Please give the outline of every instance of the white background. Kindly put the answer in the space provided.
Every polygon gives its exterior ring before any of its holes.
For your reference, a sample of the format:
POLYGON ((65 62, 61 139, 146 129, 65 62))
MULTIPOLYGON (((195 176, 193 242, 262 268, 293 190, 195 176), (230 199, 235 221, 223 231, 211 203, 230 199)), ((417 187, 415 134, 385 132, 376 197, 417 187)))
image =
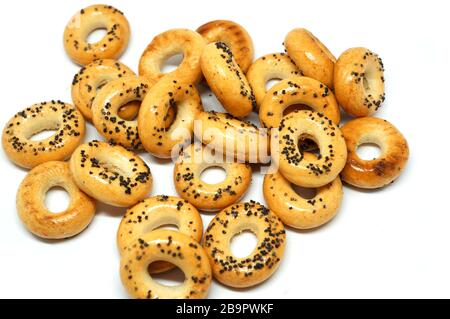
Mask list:
MULTIPOLYGON (((450 297, 450 259, 449 158, 450 105, 448 96, 449 52, 448 32, 450 28, 447 1, 241 1, 108 1, 125 13, 132 27, 132 39, 121 61, 136 70, 140 54, 155 35, 168 29, 179 27, 194 29, 205 22, 215 19, 230 19, 244 25, 253 38, 257 57, 267 53, 280 52, 285 35, 294 27, 307 27, 337 56, 352 46, 364 46, 380 54, 386 66, 386 102, 377 115, 392 122, 408 139, 411 152, 410 161, 401 178, 388 188, 378 191, 361 191, 346 187, 344 198, 339 214, 331 223, 317 230, 304 232, 289 230, 284 261, 272 278, 258 287, 242 290, 231 289, 214 282, 208 295, 213 298, 231 298, 430 297, 450 297)), ((1 201, 0 220, 0 297, 75 298, 127 298, 119 277, 119 260, 115 238, 123 210, 100 205, 95 219, 87 230, 75 238, 57 242, 41 240, 27 232, 18 218, 15 207, 15 193, 26 171, 15 166, 0 152, 1 201)), ((13 114, 37 102, 54 99, 71 102, 70 90, 72 77, 79 69, 65 55, 62 40, 63 30, 70 17, 92 1, 14 1, 3 2, 0 12, 1 49, 0 98, 0 126, 4 125, 13 114)), ((177 195, 171 180, 173 164, 144 154, 154 176, 153 194, 177 195)), ((251 188, 243 200, 262 200, 262 176, 255 172, 251 188)), ((207 109, 220 109, 206 92, 203 97, 207 109)), ((89 125, 89 138, 98 137, 94 129, 89 125)), ((213 215, 203 214, 205 227, 213 215)))

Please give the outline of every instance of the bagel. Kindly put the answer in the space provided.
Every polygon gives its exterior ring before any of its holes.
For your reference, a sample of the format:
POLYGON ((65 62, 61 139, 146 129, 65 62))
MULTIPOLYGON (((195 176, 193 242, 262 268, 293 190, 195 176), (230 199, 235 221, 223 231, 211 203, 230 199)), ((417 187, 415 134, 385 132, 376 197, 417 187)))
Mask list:
MULTIPOLYGON (((72 99, 75 105, 87 120, 92 120, 92 103, 99 90, 107 83, 113 80, 136 75, 133 71, 125 65, 118 61, 109 59, 100 59, 102 60, 97 60, 82 68, 74 77, 72 84, 72 99)), ((137 114, 139 109, 140 103, 135 103, 131 102, 122 107, 119 112, 120 117, 128 120, 134 118, 137 114)))
POLYGON ((70 160, 70 168, 75 181, 79 188, 92 197, 102 202, 113 206, 124 207, 128 207, 133 205, 145 198, 152 188, 152 176, 149 168, 141 158, 133 153, 118 145, 114 146, 104 142, 93 141, 88 143, 80 145, 73 154, 70 160))
POLYGON ((139 150, 143 148, 139 137, 137 119, 130 121, 120 118, 119 111, 123 105, 131 101, 142 101, 152 85, 146 78, 142 77, 126 77, 128 78, 112 80, 101 89, 93 101, 92 106, 93 123, 100 134, 110 141, 131 150, 139 150))
POLYGON ((269 129, 278 127, 283 117, 283 114, 288 107, 300 104, 305 105, 311 108, 315 111, 320 112, 324 114, 335 123, 339 125, 340 119, 340 110, 334 95, 328 87, 314 79, 306 77, 296 77, 281 81, 272 87, 267 93, 260 107, 259 117, 262 125, 269 129))
POLYGON ((266 88, 266 84, 271 80, 278 79, 282 80, 293 77, 303 76, 303 74, 290 57, 283 53, 275 53, 273 54, 268 54, 256 60, 250 67, 246 75, 249 83, 253 90, 257 105, 257 110, 259 110, 267 91, 266 88))
POLYGON ((37 236, 48 239, 61 239, 71 237, 76 235, 83 231, 90 223, 95 215, 95 201, 78 189, 73 179, 67 162, 50 161, 37 166, 30 171, 22 182, 18 191, 16 200, 17 210, 20 218, 28 230, 37 236), (70 195, 70 203, 67 209, 56 214, 49 211, 45 204, 45 197, 47 192, 52 188, 57 186, 62 187, 70 195))
POLYGON ((251 163, 257 163, 266 162, 270 157, 270 139, 266 130, 261 130, 250 122, 238 119, 227 113, 219 113, 212 111, 199 113, 196 117, 198 125, 194 131, 197 138, 209 147, 229 157, 234 158, 239 161, 251 163))
POLYGON ((293 60, 297 66, 301 69, 305 76, 315 79, 323 83, 330 88, 333 88, 333 80, 334 64, 336 63, 336 59, 334 56, 323 43, 318 40, 312 33, 305 29, 301 28, 297 28, 289 32, 286 37, 284 43, 287 53, 293 60))
POLYGON ((157 35, 146 48, 140 59, 139 66, 139 74, 147 77, 150 81, 155 82, 167 75, 176 80, 185 83, 194 84, 200 81, 202 75, 200 65, 200 60, 202 52, 205 46, 205 41, 199 33, 190 30, 184 29, 172 29, 157 35), (181 53, 183 54, 183 59, 180 65, 174 70, 168 73, 163 73, 161 69, 165 61, 171 57, 181 53))
POLYGON ((3 131, 2 142, 5 152, 11 161, 20 166, 26 168, 32 168, 45 162, 63 160, 69 157, 83 139, 85 134, 85 122, 83 117, 79 111, 73 106, 59 101, 53 101, 36 104, 16 114, 6 125, 3 131), (55 133, 49 137, 42 140, 32 141, 31 137, 39 133, 48 130, 55 130, 55 133))
POLYGON ((122 283, 132 297, 142 299, 175 299, 182 298, 197 299, 206 297, 211 283, 211 268, 204 250, 192 237, 185 235, 180 232, 160 229, 146 234, 136 239, 136 243, 131 250, 121 257, 121 262, 120 271, 122 283), (178 267, 184 272, 185 280, 181 285, 169 287, 160 284, 152 279, 147 270, 148 265, 158 261, 168 262, 178 267))
POLYGON ((198 91, 193 85, 187 84, 174 80, 170 77, 166 77, 154 85, 149 91, 147 95, 142 102, 138 117, 138 130, 141 141, 146 150, 156 156, 162 158, 169 158, 174 154, 178 154, 178 150, 181 145, 191 141, 193 134, 195 116, 203 110, 202 103, 198 91), (166 128, 167 120, 171 108, 175 109, 177 115, 170 128, 166 128))
POLYGON ((405 167, 409 157, 409 149, 407 141, 398 129, 387 121, 377 118, 366 117, 353 120, 344 125, 341 129, 347 145, 348 152, 347 163, 341 174, 343 181, 349 184, 360 188, 369 189, 381 188, 391 183, 398 178, 405 167), (356 151, 359 145, 370 143, 378 145, 382 151, 378 158, 371 160, 363 160, 359 158, 356 151))
MULTIPOLYGON (((117 239, 119 250, 122 255, 137 247, 129 245, 131 243, 136 244, 136 239, 141 236, 162 226, 172 224, 177 226, 179 231, 195 239, 195 241, 200 242, 202 237, 203 229, 202 219, 197 209, 186 201, 176 197, 162 195, 145 199, 133 207, 128 209, 122 220, 118 230, 117 239)), ((160 273, 172 269, 174 265, 164 262, 154 262, 149 268, 150 273, 160 273)))
POLYGON ((210 223, 205 233, 204 242, 204 246, 212 268, 213 276, 220 282, 225 285, 238 288, 250 287, 258 284, 268 279, 277 269, 283 257, 286 240, 285 230, 283 225, 279 218, 271 211, 258 203, 252 201, 248 203, 243 203, 231 206, 218 213, 210 223), (258 242, 253 252, 248 256, 241 258, 236 257, 231 253, 230 244, 233 237, 247 230, 251 231, 256 235, 258 242))
POLYGON ((216 20, 207 23, 199 27, 196 31, 203 36, 207 43, 222 42, 228 45, 232 52, 237 63, 244 73, 248 70, 253 60, 254 51, 252 39, 246 30, 240 25, 232 21, 224 20, 216 20))
POLYGON ((347 151, 345 141, 339 128, 329 119, 324 114, 311 111, 304 110, 292 113, 284 117, 280 125, 277 138, 279 139, 279 156, 273 156, 278 165, 280 173, 288 180, 292 183, 299 186, 313 188, 325 186, 335 180, 344 167, 347 159, 347 151), (304 152, 298 147, 298 143, 301 137, 307 137, 317 143, 320 153, 317 157, 311 153, 304 152))
POLYGON ((335 92, 337 100, 347 113, 356 117, 363 117, 373 115, 381 106, 385 99, 384 80, 384 68, 382 60, 378 55, 365 48, 353 48, 344 52, 339 58, 336 64, 334 73, 335 79, 335 92))
POLYGON ((217 42, 206 45, 201 57, 201 67, 204 76, 210 88, 226 110, 235 117, 245 117, 254 109, 256 109, 256 101, 252 90, 243 72, 237 64, 229 47, 224 42, 217 42))
POLYGON ((201 145, 192 144, 183 150, 174 167, 174 179, 175 187, 179 195, 196 207, 201 210, 210 211, 214 211, 222 209, 240 200, 243 196, 249 187, 252 179, 252 170, 250 166, 242 163, 224 161, 223 157, 217 158, 201 145), (206 169, 211 167, 222 167, 226 172, 226 177, 224 181, 216 184, 208 184, 200 179, 201 173, 206 169))
POLYGON ((340 178, 338 177, 328 185, 321 187, 316 190, 316 195, 312 198, 306 199, 297 194, 292 187, 292 184, 278 172, 271 175, 267 174, 264 178, 263 190, 265 200, 269 208, 282 220, 285 225, 302 230, 316 228, 323 225, 328 222, 336 215, 342 200, 343 193, 342 184, 340 178))
POLYGON ((114 7, 106 5, 93 5, 83 9, 71 18, 64 31, 64 46, 67 53, 74 62, 81 65, 86 65, 98 59, 115 59, 119 58, 127 47, 130 35, 130 29, 129 24, 123 13, 114 7), (87 40, 88 35, 98 29, 106 29, 106 35, 99 41, 95 43, 89 43, 87 40))

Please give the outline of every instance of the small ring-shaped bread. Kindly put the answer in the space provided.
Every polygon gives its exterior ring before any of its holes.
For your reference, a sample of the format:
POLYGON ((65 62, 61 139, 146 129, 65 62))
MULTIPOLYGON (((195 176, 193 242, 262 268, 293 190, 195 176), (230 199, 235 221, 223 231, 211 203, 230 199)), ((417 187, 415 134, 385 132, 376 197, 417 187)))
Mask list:
POLYGON ((25 168, 31 168, 48 161, 54 161, 63 160, 69 157, 85 136, 85 122, 83 116, 74 106, 58 101, 53 101, 36 104, 16 114, 6 125, 3 131, 2 142, 5 152, 11 161, 25 168), (52 131, 56 132, 52 135, 42 140, 30 140, 33 136, 44 131, 52 131))
POLYGON ((318 40, 313 34, 306 29, 298 28, 289 32, 285 39, 284 45, 285 45, 288 55, 292 58, 296 65, 301 69, 305 76, 315 79, 323 83, 330 88, 333 88, 333 78, 334 66, 336 59, 334 56, 323 43, 318 40))
POLYGON ((292 183, 299 186, 314 188, 325 186, 335 180, 344 167, 347 159, 347 150, 344 138, 338 127, 329 119, 324 114, 311 111, 304 110, 292 113, 284 117, 282 121, 278 132, 279 146, 279 156, 273 156, 275 161, 278 161, 279 169, 281 174, 292 183), (314 141, 318 146, 320 152, 318 156, 301 150, 298 145, 299 141, 302 137, 306 137, 314 141))
POLYGON ((385 99, 384 82, 384 66, 380 57, 366 48, 353 48, 344 52, 339 58, 335 66, 334 77, 335 75, 335 92, 337 100, 347 113, 357 117, 361 117, 373 115, 381 106, 385 99))
POLYGON ((138 117, 138 130, 141 141, 146 150, 156 156, 162 158, 169 158, 178 153, 180 146, 191 140, 194 128, 194 119, 203 109, 200 97, 198 91, 193 85, 180 82, 170 77, 166 77, 157 82, 149 91, 142 103, 138 117), (169 116, 171 108, 176 110, 176 115, 175 119, 169 128, 167 128, 167 120, 169 116))
POLYGON ((119 58, 127 47, 130 35, 130 29, 129 24, 122 12, 111 6, 105 5, 93 5, 83 9, 74 16, 71 19, 64 31, 64 46, 67 53, 74 62, 81 65, 86 65, 98 59, 115 59, 119 58), (105 29, 107 33, 101 40, 95 43, 89 43, 87 40, 89 34, 98 29, 105 29))
POLYGON ((223 159, 222 155, 217 157, 209 150, 201 145, 193 144, 183 150, 174 167, 174 182, 178 194, 200 210, 210 211, 214 211, 222 209, 240 200, 247 190, 250 185, 252 178, 252 170, 250 166, 243 163, 231 162, 223 159), (206 169, 211 167, 222 167, 226 172, 226 177, 224 181, 216 184, 208 184, 200 179, 201 173, 206 169))
POLYGON ((211 90, 215 95, 226 110, 235 117, 245 117, 254 109, 256 109, 256 101, 252 90, 244 73, 236 62, 230 49, 224 42, 216 42, 206 46, 202 54, 201 61, 201 68, 205 78, 211 90))
POLYGON ((205 41, 201 35, 196 32, 186 29, 172 29, 157 35, 146 48, 140 59, 139 66, 139 74, 149 78, 150 81, 155 82, 168 74, 172 78, 184 83, 193 84, 197 83, 201 78, 200 58, 205 45, 205 41), (168 73, 163 73, 161 70, 165 61, 171 57, 181 53, 183 54, 183 59, 179 66, 174 70, 168 73))
MULTIPOLYGON (((80 70, 73 78, 71 91, 74 104, 88 121, 92 119, 92 103, 99 90, 110 81, 130 76, 135 76, 135 73, 125 65, 118 61, 109 59, 100 59, 102 60, 97 60, 82 68, 80 70)), ((135 117, 138 112, 140 103, 131 103, 122 107, 119 112, 120 118, 130 119, 135 117)))
POLYGON ((130 295, 135 298, 144 299, 198 299, 206 297, 212 280, 211 269, 207 256, 202 246, 195 241, 195 239, 180 232, 168 230, 160 229, 148 233, 136 239, 136 243, 131 250, 121 257, 120 273, 122 282, 130 295), (183 272, 186 278, 183 284, 171 287, 162 285, 153 280, 149 274, 147 269, 150 264, 160 261, 168 262, 180 268, 183 272))
POLYGON ((288 55, 284 53, 276 53, 272 54, 268 54, 258 59, 251 65, 246 74, 249 83, 253 90, 257 104, 257 109, 258 111, 267 92, 266 87, 267 83, 271 80, 275 80, 277 79, 282 80, 293 77, 303 76, 303 74, 288 55))
POLYGON ((93 123, 99 133, 109 141, 116 143, 130 150, 139 150, 143 148, 138 133, 138 122, 136 118, 130 121, 123 119, 119 116, 119 112, 122 106, 132 101, 142 101, 152 85, 145 77, 128 77, 123 79, 118 79, 111 81, 101 89, 95 98, 92 104, 93 123))
MULTIPOLYGON (((201 242, 203 227, 201 216, 195 207, 183 199, 176 197, 162 195, 148 198, 127 210, 126 214, 124 215, 117 234, 117 242, 121 255, 136 248, 136 239, 164 225, 173 225, 177 226, 179 231, 193 238, 198 242, 201 242)), ((172 264, 165 262, 155 262, 149 266, 149 273, 159 273, 175 268, 172 264)))
POLYGON ((286 241, 286 236, 283 224, 279 218, 271 211, 258 203, 252 201, 247 203, 243 203, 231 206, 218 213, 211 221, 205 233, 204 240, 204 246, 210 261, 214 278, 225 285, 238 288, 243 288, 256 285, 268 279, 277 269, 283 257, 286 241), (258 241, 255 250, 249 255, 242 258, 235 257, 231 251, 230 244, 234 236, 238 235, 244 231, 252 231, 256 236, 258 241))
POLYGON ((332 92, 328 87, 314 79, 306 77, 296 77, 281 81, 272 87, 267 93, 260 108, 259 117, 262 125, 270 129, 278 127, 283 117, 284 111, 290 106, 300 104, 305 105, 316 111, 324 114, 335 123, 339 125, 340 119, 340 110, 337 102, 332 92))
POLYGON ((366 117, 353 120, 345 124, 341 129, 347 145, 348 152, 347 163, 341 174, 343 181, 359 188, 372 189, 384 187, 397 179, 405 167, 409 157, 409 149, 407 141, 398 129, 385 120, 371 117, 366 117), (357 148, 363 144, 375 144, 381 149, 381 153, 378 158, 371 160, 363 160, 357 154, 357 148))
POLYGON ((277 172, 271 175, 265 174, 263 188, 265 201, 271 210, 282 220, 285 225, 302 230, 316 228, 323 225, 331 220, 337 213, 342 200, 343 192, 341 180, 338 176, 333 182, 317 189, 314 197, 306 199, 297 194, 293 188, 290 182, 277 172))
POLYGON ((22 182, 18 191, 16 200, 17 210, 20 218, 28 230, 37 236, 48 239, 61 239, 71 237, 76 235, 83 231, 91 222, 95 214, 95 201, 81 191, 78 188, 73 180, 68 163, 64 162, 51 161, 40 165, 31 170, 22 182), (62 212, 57 213, 53 213, 48 210, 45 204, 45 197, 47 192, 54 187, 62 187, 70 195, 70 203, 67 209, 62 212))
POLYGON ((113 206, 124 207, 128 207, 133 205, 145 198, 152 188, 152 176, 149 168, 141 158, 133 153, 118 145, 114 146, 104 142, 94 141, 80 145, 73 154, 70 160, 70 168, 76 183, 82 190, 92 197, 102 202, 113 206))
POLYGON ((232 21, 224 20, 216 20, 207 23, 199 27, 196 31, 203 36, 207 43, 222 42, 227 44, 231 50, 237 63, 245 74, 252 63, 254 52, 253 43, 249 33, 240 25, 232 21))

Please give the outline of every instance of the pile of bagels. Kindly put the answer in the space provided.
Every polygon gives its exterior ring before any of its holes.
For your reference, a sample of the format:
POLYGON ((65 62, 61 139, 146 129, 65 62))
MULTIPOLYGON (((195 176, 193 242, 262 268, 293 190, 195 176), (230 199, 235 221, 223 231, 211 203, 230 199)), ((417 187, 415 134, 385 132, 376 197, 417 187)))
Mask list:
POLYGON ((143 53, 139 62, 139 75, 117 60, 127 47, 130 34, 129 23, 121 11, 109 5, 93 5, 79 11, 69 22, 64 32, 64 47, 69 57, 82 67, 72 80, 72 104, 56 100, 35 104, 17 113, 5 126, 2 137, 3 149, 13 163, 30 170, 19 187, 16 200, 18 214, 25 227, 36 236, 48 239, 69 238, 82 232, 94 218, 97 200, 112 206, 128 208, 120 224, 117 235, 122 283, 133 298, 206 298, 213 277, 224 285, 240 288, 254 286, 268 279, 277 269, 282 259, 286 243, 285 226, 301 230, 321 227, 337 214, 343 195, 343 182, 356 188, 377 189, 392 183, 403 171, 409 156, 408 144, 402 134, 388 121, 372 116, 384 103, 384 66, 378 55, 365 48, 353 48, 346 51, 337 59, 315 36, 305 29, 293 29, 285 38, 286 53, 269 54, 253 60, 254 51, 251 37, 241 25, 231 21, 220 20, 207 23, 195 30, 172 29, 155 36, 143 53), (153 178, 150 169, 140 156, 143 151, 159 158, 175 158, 173 179, 179 197, 162 195, 150 197, 153 178), (252 165, 267 164, 260 152, 264 147, 276 168, 264 176, 263 191, 267 207, 254 201, 239 202, 252 182, 252 165), (252 231, 259 241, 250 255, 242 258, 235 257, 230 248, 232 237, 244 231, 252 231), (69 207, 61 213, 50 213, 45 204, 46 193, 53 187, 63 187, 71 197, 69 207), (172 287, 161 285, 151 275, 176 268, 183 270, 186 279, 181 285, 172 287), (223 107, 225 112, 205 112, 197 86, 208 85, 223 107), (225 180, 217 184, 208 184, 199 177, 203 171, 212 166, 222 167, 226 172, 225 180), (357 154, 358 146, 370 143, 377 144, 382 153, 374 160, 363 160, 357 154), (163 63, 180 52, 184 58, 176 69, 168 73, 162 71, 163 63), (83 141, 88 123, 92 123, 105 141, 83 141), (98 28, 106 29, 106 34, 99 42, 89 43, 86 37, 98 28), (204 232, 200 210, 217 212, 204 232), (304 198, 296 191, 296 186, 316 190, 313 198, 304 198), (49 138, 32 140, 33 135, 49 130, 56 131, 49 138), (259 114, 260 127, 244 119, 252 112, 259 114), (341 109, 354 118, 340 127, 341 109), (167 224, 177 225, 178 230, 160 229, 167 224), (268 90, 267 83, 273 79, 281 80, 268 90), (239 146, 230 154, 223 145, 239 146), (201 129, 194 129, 194 122, 201 123, 201 129))

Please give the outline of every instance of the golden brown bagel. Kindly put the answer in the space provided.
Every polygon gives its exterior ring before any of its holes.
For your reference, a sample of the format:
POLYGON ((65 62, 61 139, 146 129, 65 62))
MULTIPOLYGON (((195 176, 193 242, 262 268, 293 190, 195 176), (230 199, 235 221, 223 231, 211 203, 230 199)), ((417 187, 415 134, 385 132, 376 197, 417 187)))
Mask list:
POLYGON ((92 197, 107 204, 120 207, 128 207, 133 205, 145 198, 152 188, 152 176, 149 168, 141 158, 133 153, 118 145, 114 146, 104 142, 93 141, 88 143, 80 145, 73 154, 70 160, 70 168, 76 183, 82 190, 92 197))
POLYGON ((347 145, 348 152, 347 163, 341 174, 343 180, 347 183, 357 187, 369 189, 380 188, 389 184, 399 177, 406 165, 409 155, 408 143, 402 134, 390 123, 385 120, 377 118, 366 117, 353 120, 344 125, 341 129, 347 145), (359 145, 370 143, 378 145, 382 151, 378 158, 371 160, 363 160, 359 158, 356 151, 359 145))
POLYGON ((139 112, 138 121, 138 130, 141 141, 146 150, 156 156, 162 158, 169 158, 178 154, 180 146, 190 141, 193 135, 194 123, 195 118, 203 109, 200 97, 196 88, 192 85, 181 82, 170 77, 166 77, 161 80, 152 87, 143 101, 139 112), (170 128, 166 128, 167 119, 169 115, 170 108, 175 109, 177 115, 170 128))
POLYGON ((212 154, 211 150, 206 149, 201 145, 193 144, 184 149, 176 163, 174 169, 174 181, 177 192, 183 198, 199 209, 209 211, 214 211, 222 209, 238 201, 245 193, 250 185, 252 178, 252 170, 249 165, 226 160, 221 155, 216 157, 212 154), (211 167, 222 167, 226 172, 226 177, 224 181, 216 184, 208 184, 200 179, 201 173, 206 169, 211 167))
POLYGON ((323 83, 328 87, 333 88, 333 72, 336 59, 331 52, 327 49, 325 45, 318 40, 312 33, 305 29, 299 28, 289 32, 285 39, 284 43, 288 54, 293 60, 297 66, 301 69, 305 76, 310 77, 323 83))
POLYGON ((119 113, 122 106, 131 101, 142 101, 153 84, 144 77, 127 77, 127 78, 112 80, 101 89, 95 98, 92 104, 93 123, 99 133, 109 141, 116 143, 130 150, 138 150, 143 148, 138 133, 138 124, 137 119, 129 121, 120 118, 119 113))
POLYGON ((252 39, 246 30, 240 25, 232 21, 224 20, 216 20, 207 23, 199 27, 196 31, 203 36, 207 43, 222 42, 228 45, 233 53, 235 60, 244 73, 246 73, 253 60, 254 51, 252 39))
POLYGON ((32 168, 45 162, 52 161, 63 160, 69 157, 85 136, 85 122, 83 117, 79 111, 73 106, 59 101, 52 101, 36 104, 16 114, 6 125, 3 131, 2 142, 5 152, 10 159, 12 161, 18 165, 27 168, 32 168), (35 141, 31 140, 31 137, 39 133, 48 130, 55 130, 56 132, 46 139, 35 141))
POLYGON ((200 58, 205 45, 205 41, 199 33, 185 29, 172 29, 157 35, 146 48, 140 59, 139 66, 139 74, 149 78, 150 81, 155 82, 167 75, 181 82, 192 84, 197 83, 201 77, 200 58), (183 59, 178 68, 168 73, 162 73, 161 68, 166 60, 175 55, 183 53, 183 59))
POLYGON ((199 124, 194 132, 197 138, 209 147, 231 158, 234 158, 240 161, 251 163, 264 163, 270 160, 270 139, 266 130, 262 130, 251 123, 234 117, 227 113, 219 113, 213 111, 209 112, 202 112, 195 117, 199 124))
POLYGON ((335 89, 336 97, 339 103, 348 114, 358 117, 370 116, 376 112, 381 106, 385 99, 384 82, 384 67, 381 58, 367 49, 363 48, 353 48, 344 52, 339 58, 336 64, 334 73, 335 75, 335 89))
POLYGON ((252 201, 248 203, 243 203, 231 206, 218 213, 210 223, 206 231, 204 239, 204 246, 212 268, 213 276, 219 281, 225 285, 240 288, 248 287, 256 285, 268 279, 277 269, 283 257, 286 241, 285 230, 281 221, 273 212, 258 203, 252 201), (256 235, 258 242, 256 247, 250 255, 242 258, 238 258, 233 255, 230 248, 230 243, 233 237, 247 230, 251 231, 256 235))
MULTIPOLYGON (((164 225, 176 225, 179 231, 195 239, 195 241, 200 242, 202 237, 203 229, 202 220, 199 213, 196 208, 183 199, 176 197, 162 195, 145 199, 136 205, 128 209, 121 222, 117 235, 117 239, 119 250, 122 255, 136 247, 136 239, 164 225)), ((149 266, 149 273, 159 273, 175 268, 172 264, 165 262, 155 262, 149 266)))
POLYGON ((292 187, 292 184, 279 173, 271 174, 265 174, 263 188, 265 201, 270 209, 282 220, 285 225, 298 229, 310 229, 318 227, 328 222, 337 214, 343 195, 342 184, 339 176, 331 183, 316 190, 316 195, 312 198, 306 199, 298 195, 292 187))
POLYGON ((64 31, 64 46, 67 53, 74 62, 81 65, 86 65, 98 59, 115 59, 119 58, 127 47, 130 35, 130 29, 129 24, 122 12, 111 6, 107 5, 93 5, 83 9, 71 18, 64 31), (99 41, 95 43, 89 43, 87 40, 88 35, 98 29, 106 29, 107 34, 99 41))
POLYGON ((122 282, 131 297, 142 299, 197 299, 206 297, 211 283, 211 268, 204 250, 193 238, 179 232, 161 229, 146 234, 136 239, 136 243, 131 250, 122 256, 120 270, 122 282), (184 273, 186 278, 183 284, 171 287, 162 285, 153 280, 148 273, 147 266, 158 261, 168 262, 180 268, 184 273))
POLYGON ((303 110, 292 113, 284 117, 280 125, 278 134, 279 144, 279 157, 273 154, 274 160, 278 162, 280 173, 288 180, 298 186, 314 188, 324 186, 336 179, 344 167, 347 159, 347 151, 345 141, 339 128, 329 119, 324 114, 312 111, 303 110), (319 156, 301 151, 298 146, 298 142, 301 137, 307 137, 317 143, 320 152, 319 156))
MULTIPOLYGON (((125 65, 116 60, 106 59, 101 59, 95 61, 84 67, 75 75, 72 84, 72 99, 75 105, 87 120, 92 120, 92 103, 99 90, 110 81, 130 76, 135 76, 135 73, 125 65)), ((128 120, 134 118, 137 114, 139 109, 140 103, 134 103, 130 102, 122 107, 119 112, 120 117, 128 120)))
POLYGON ((290 57, 283 53, 275 53, 273 54, 268 54, 258 59, 251 65, 246 74, 249 83, 253 90, 257 104, 257 110, 259 110, 261 104, 266 94, 266 84, 271 80, 279 79, 282 80, 293 77, 302 76, 303 74, 299 68, 295 64, 290 57))
POLYGON ((243 72, 234 60, 233 55, 229 47, 222 42, 217 42, 206 45, 201 57, 201 68, 209 87, 227 111, 234 116, 239 117, 243 117, 247 115, 254 109, 256 109, 256 101, 252 90, 243 72))
POLYGON ((80 233, 89 225, 95 214, 95 201, 78 189, 73 179, 67 162, 50 161, 40 165, 31 170, 22 182, 18 191, 16 200, 17 210, 20 218, 28 230, 37 236, 48 239, 61 239, 71 237, 80 233), (67 209, 62 212, 57 213, 53 213, 48 210, 45 204, 45 197, 47 192, 52 188, 57 186, 62 187, 70 195, 70 203, 67 209))
POLYGON ((260 108, 259 116, 262 125, 270 129, 278 127, 282 119, 284 111, 290 106, 300 104, 310 107, 315 111, 323 113, 335 123, 339 125, 340 119, 340 111, 336 100, 333 94, 329 88, 323 84, 311 78, 305 77, 296 77, 281 81, 272 87, 267 93, 260 108))

